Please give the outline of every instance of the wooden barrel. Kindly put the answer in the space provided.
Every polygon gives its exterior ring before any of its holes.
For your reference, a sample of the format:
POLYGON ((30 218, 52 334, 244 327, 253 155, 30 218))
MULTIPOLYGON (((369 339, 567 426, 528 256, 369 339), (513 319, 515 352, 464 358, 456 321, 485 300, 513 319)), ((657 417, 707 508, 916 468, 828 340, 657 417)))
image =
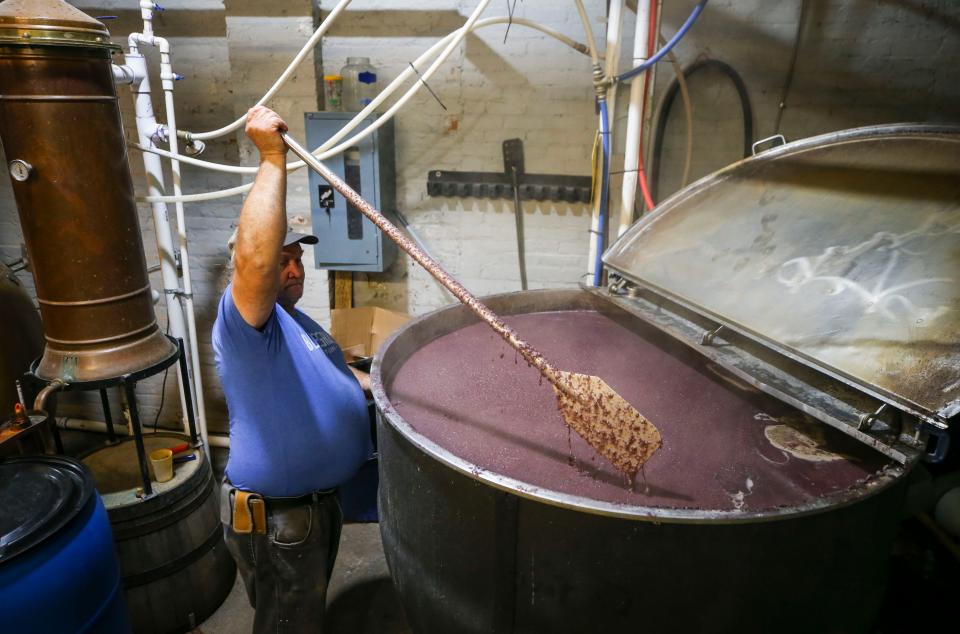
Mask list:
MULTIPOLYGON (((91 469, 108 512, 120 561, 134 633, 163 634, 189 631, 212 614, 228 595, 234 583, 236 567, 225 545, 219 516, 217 486, 209 463, 201 450, 189 450, 176 457, 195 456, 193 460, 175 464, 175 476, 170 482, 153 484, 154 495, 145 500, 137 497, 137 489, 141 485, 133 438, 89 453, 83 460, 91 469)), ((146 452, 186 442, 186 437, 172 432, 145 435, 146 452)))

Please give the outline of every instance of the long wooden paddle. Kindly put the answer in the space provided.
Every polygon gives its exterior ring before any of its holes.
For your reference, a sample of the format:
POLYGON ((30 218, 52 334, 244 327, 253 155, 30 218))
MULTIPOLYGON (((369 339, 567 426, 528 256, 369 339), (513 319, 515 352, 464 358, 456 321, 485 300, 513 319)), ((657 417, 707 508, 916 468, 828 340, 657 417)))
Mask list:
POLYGON ((599 377, 558 370, 524 340, 497 315, 473 295, 347 184, 287 134, 283 133, 283 139, 289 148, 386 234, 457 298, 495 331, 531 365, 535 367, 552 385, 558 400, 558 406, 565 423, 619 470, 632 480, 642 466, 663 443, 658 429, 599 377))

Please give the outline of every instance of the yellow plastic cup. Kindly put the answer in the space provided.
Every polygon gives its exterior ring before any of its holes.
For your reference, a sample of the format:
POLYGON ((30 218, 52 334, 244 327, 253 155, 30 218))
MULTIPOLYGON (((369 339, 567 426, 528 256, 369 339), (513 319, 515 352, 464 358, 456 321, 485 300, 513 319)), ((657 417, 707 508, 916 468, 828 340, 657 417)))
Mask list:
POLYGON ((167 482, 173 478, 173 453, 170 449, 165 448, 152 451, 149 455, 150 462, 154 473, 155 480, 159 483, 167 482))

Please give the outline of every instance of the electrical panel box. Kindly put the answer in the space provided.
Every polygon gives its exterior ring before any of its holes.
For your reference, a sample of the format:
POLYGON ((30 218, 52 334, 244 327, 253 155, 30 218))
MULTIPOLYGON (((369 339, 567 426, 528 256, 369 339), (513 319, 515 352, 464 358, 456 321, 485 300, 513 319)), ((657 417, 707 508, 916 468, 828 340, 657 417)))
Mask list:
MULTIPOLYGON (((396 258, 396 245, 354 206, 312 170, 309 175, 311 203, 312 229, 320 242, 314 246, 315 269, 367 272, 383 272, 396 258)), ((390 220, 395 223, 395 174, 393 121, 391 120, 344 152, 323 161, 327 166, 390 220)), ((326 142, 354 117, 356 113, 340 112, 314 112, 305 114, 307 146, 312 150, 326 142)), ((380 115, 371 115, 347 136, 352 136, 368 128, 380 115)))

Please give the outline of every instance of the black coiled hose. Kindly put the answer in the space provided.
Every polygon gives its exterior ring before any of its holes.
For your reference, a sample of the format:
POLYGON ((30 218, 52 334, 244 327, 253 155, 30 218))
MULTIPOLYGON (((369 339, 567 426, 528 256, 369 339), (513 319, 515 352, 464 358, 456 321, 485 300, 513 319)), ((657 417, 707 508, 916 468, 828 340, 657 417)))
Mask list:
MULTIPOLYGON (((739 96, 743 117, 743 157, 750 157, 753 140, 753 118, 752 107, 745 83, 742 78, 729 64, 717 59, 701 59, 688 66, 683 72, 685 78, 689 78, 693 74, 703 69, 711 68, 721 71, 731 80, 739 96)), ((675 77, 664 94, 662 106, 658 115, 655 128, 651 155, 650 178, 649 184, 653 200, 658 201, 659 178, 663 141, 668 118, 671 109, 679 90, 679 83, 675 77)))

